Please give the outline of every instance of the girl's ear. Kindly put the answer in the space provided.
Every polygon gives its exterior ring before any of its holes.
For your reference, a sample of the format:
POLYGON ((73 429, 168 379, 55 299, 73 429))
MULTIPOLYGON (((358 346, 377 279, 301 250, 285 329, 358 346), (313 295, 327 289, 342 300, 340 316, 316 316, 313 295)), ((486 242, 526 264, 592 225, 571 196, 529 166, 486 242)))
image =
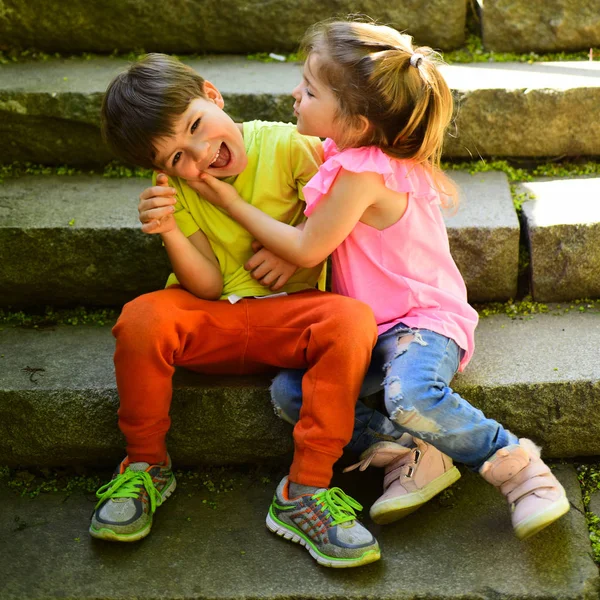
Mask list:
POLYGON ((357 131, 361 137, 365 136, 369 132, 371 128, 371 124, 366 117, 362 115, 358 115, 356 124, 357 128, 357 131))
POLYGON ((218 89, 209 81, 204 81, 204 92, 208 100, 216 104, 219 108, 224 109, 224 101, 222 96, 218 89))

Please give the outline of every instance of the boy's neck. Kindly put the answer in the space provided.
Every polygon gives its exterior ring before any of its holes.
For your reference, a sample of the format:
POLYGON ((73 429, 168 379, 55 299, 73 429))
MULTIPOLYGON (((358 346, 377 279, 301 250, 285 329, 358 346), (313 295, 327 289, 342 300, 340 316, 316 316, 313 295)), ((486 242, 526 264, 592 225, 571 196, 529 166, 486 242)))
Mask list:
POLYGON ((244 124, 242 123, 235 123, 236 126, 239 130, 242 136, 243 138, 244 136, 244 124))

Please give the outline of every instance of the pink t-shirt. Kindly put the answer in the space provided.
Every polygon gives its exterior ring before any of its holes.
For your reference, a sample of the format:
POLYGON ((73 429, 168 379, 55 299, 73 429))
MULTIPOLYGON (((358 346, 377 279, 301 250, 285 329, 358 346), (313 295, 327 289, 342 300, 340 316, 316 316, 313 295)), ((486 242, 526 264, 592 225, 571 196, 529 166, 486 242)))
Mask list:
POLYGON ((411 327, 431 330, 455 341, 464 351, 459 370, 463 370, 471 358, 474 348, 474 331, 478 321, 478 314, 468 303, 465 283, 450 253, 448 238, 440 207, 440 195, 432 186, 429 176, 423 167, 410 161, 393 159, 376 147, 353 148, 340 152, 332 140, 327 139, 324 144, 325 161, 317 173, 303 189, 307 206, 305 213, 308 217, 322 198, 329 190, 341 168, 351 172, 374 172, 383 175, 386 187, 397 192, 408 192, 408 205, 405 213, 396 223, 381 231, 360 222, 332 255, 333 291, 365 302, 373 308, 380 335, 400 322, 411 327))

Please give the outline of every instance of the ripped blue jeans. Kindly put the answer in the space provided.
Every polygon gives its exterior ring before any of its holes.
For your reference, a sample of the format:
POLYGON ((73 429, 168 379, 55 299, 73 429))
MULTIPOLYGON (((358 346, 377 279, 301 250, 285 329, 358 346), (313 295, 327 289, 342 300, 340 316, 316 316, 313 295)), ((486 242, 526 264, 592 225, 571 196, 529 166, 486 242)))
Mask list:
MULTIPOLYGON (((454 341, 430 330, 409 328, 401 323, 380 335, 373 351, 371 363, 361 390, 361 399, 383 389, 388 417, 359 400, 356 404, 354 433, 347 449, 359 453, 378 441, 398 439, 405 431, 428 442, 453 459, 476 470, 501 447, 518 443, 518 439, 498 422, 488 418, 451 389, 449 385, 458 368, 462 351, 454 341)), ((271 389, 271 395, 276 414, 293 425, 298 421, 302 402, 302 370, 284 370, 275 377, 271 389)))

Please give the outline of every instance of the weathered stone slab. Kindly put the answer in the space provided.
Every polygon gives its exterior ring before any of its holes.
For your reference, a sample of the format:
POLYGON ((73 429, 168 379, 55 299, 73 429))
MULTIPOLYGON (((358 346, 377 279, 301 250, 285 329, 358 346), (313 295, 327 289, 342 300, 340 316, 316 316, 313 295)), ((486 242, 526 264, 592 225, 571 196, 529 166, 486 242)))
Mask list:
MULTIPOLYGON (((118 403, 113 367, 114 340, 108 327, 63 327, 40 331, 7 328, 0 332, 1 362, 0 429, 6 436, 0 443, 0 462, 11 464, 46 465, 116 463, 123 451, 123 440, 117 428, 116 414, 118 403), (32 374, 31 369, 43 369, 32 374)), ((194 464, 198 461, 221 464, 245 462, 284 456, 292 447, 289 426, 275 417, 271 407, 265 378, 219 378, 201 377, 186 370, 176 376, 170 438, 171 452, 179 464, 194 464)))
POLYGON ((450 86, 455 92, 457 111, 455 129, 451 128, 444 150, 446 156, 459 157, 495 156, 534 157, 600 155, 600 62, 583 62, 533 63, 482 63, 455 65, 444 71, 450 86))
POLYGON ((554 471, 566 490, 573 509, 559 521, 523 543, 511 531, 508 507, 499 493, 475 474, 465 472, 445 500, 435 499, 397 524, 378 527, 370 521, 367 509, 380 491, 381 471, 377 469, 336 476, 333 481, 364 505, 363 523, 376 535, 382 550, 382 560, 363 568, 338 570, 319 568, 305 550, 268 532, 263 524, 275 487, 284 471, 259 471, 253 476, 229 471, 209 478, 218 491, 222 482, 226 491, 211 493, 202 484, 208 477, 180 476, 176 493, 157 511, 150 536, 138 544, 118 544, 89 539, 87 529, 94 500, 93 495, 49 493, 33 499, 18 496, 3 487, 0 493, 0 576, 3 583, 2 600, 56 600, 75 597, 79 600, 151 598, 155 600, 195 599, 234 600, 242 598, 317 600, 361 600, 368 597, 384 600, 517 600, 597 600, 598 571, 590 556, 590 546, 578 482, 572 466, 560 465, 554 471), (169 584, 165 585, 165 565, 169 572, 169 584), (420 566, 408 570, 406 564, 420 566))
POLYGON ((139 50, 190 54, 208 52, 246 53, 261 51, 294 50, 308 27, 320 20, 355 13, 365 14, 378 21, 409 32, 420 44, 446 49, 458 47, 463 43, 466 15, 466 3, 462 0, 434 0, 424 3, 413 0, 398 0, 392 3, 381 0, 295 0, 271 0, 266 4, 258 0, 228 0, 226 11, 220 0, 189 0, 185 2, 164 3, 158 0, 112 0, 96 3, 74 0, 66 4, 58 0, 4 0, 0 14, 0 38, 7 47, 32 47, 49 52, 77 53, 82 52, 105 52, 139 50))
POLYGON ((520 227, 510 192, 507 176, 499 172, 480 173, 471 175, 465 172, 452 172, 451 177, 457 184, 461 193, 459 210, 455 215, 448 217, 446 221, 452 254, 467 284, 469 300, 481 302, 514 298, 517 292, 519 242, 520 227))
POLYGON ((526 219, 531 261, 531 286, 534 299, 541 301, 562 301, 577 298, 600 297, 600 178, 581 178, 577 179, 541 181, 525 183, 520 186, 521 190, 536 198, 523 204, 523 211, 526 219))
POLYGON ((479 0, 484 47, 489 50, 505 52, 547 52, 584 50, 600 46, 600 13, 597 0, 531 0, 516 2, 505 0, 479 0))
MULTIPOLYGON (((27 176, 19 178, 8 178, 0 187, 0 254, 11 258, 0 263, 1 306, 120 305, 138 295, 163 287, 171 270, 159 237, 141 233, 137 210, 138 195, 150 182, 142 179, 109 179, 98 176, 27 176)), ((451 248, 468 286, 471 302, 512 298, 516 290, 519 230, 504 174, 487 174, 475 178, 455 171, 453 175, 465 194, 459 212, 449 222, 451 248)))
POLYGON ((0 187, 0 254, 5 258, 0 262, 1 306, 120 305, 138 295, 163 287, 171 269, 159 236, 144 235, 140 230, 137 208, 139 194, 151 182, 141 179, 111 179, 98 176, 32 176, 7 179, 0 187))
MULTIPOLYGON (((444 67, 443 72, 457 99, 457 116, 446 140, 445 157, 464 158, 478 156, 517 156, 530 157, 600 155, 600 62, 528 63, 479 63, 444 67)), ((95 58, 16 63, 0 65, 0 135, 4 142, 0 148, 0 162, 27 161, 48 164, 106 164, 112 157, 101 141, 99 130, 99 114, 102 96, 110 80, 128 64, 124 60, 95 58)), ((220 89, 225 97, 227 111, 237 121, 256 119, 293 121, 293 103, 290 92, 299 80, 300 66, 292 63, 261 63, 241 57, 208 57, 185 60, 220 89)))
MULTIPOLYGON (((5 327, 0 333, 0 462, 10 465, 41 466, 80 464, 111 466, 120 459, 124 443, 117 426, 118 401, 112 359, 114 344, 109 327, 64 326, 40 331, 5 327)), ((600 455, 600 364, 596 358, 600 341, 600 312, 562 315, 539 315, 531 320, 512 320, 504 316, 483 318, 476 332, 476 351, 473 361, 453 385, 465 398, 518 435, 531 438, 543 446, 544 456, 557 457, 600 455)), ((268 392, 268 378, 208 377, 181 370, 175 376, 169 449, 177 464, 224 464, 286 459, 292 447, 291 428, 273 415, 268 392)))

